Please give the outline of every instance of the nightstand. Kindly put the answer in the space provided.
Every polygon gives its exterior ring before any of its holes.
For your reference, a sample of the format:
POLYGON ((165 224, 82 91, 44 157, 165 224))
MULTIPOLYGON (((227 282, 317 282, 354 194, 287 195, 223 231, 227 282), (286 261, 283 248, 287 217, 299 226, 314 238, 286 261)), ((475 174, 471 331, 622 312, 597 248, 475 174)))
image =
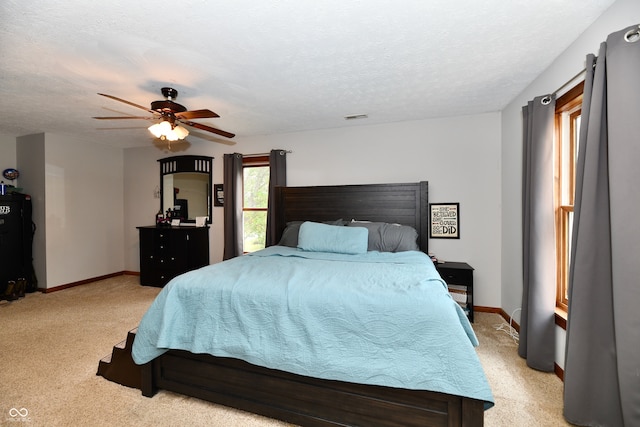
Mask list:
POLYGON ((436 264, 436 268, 443 280, 447 283, 450 293, 455 301, 459 303, 467 315, 470 321, 474 322, 473 287, 473 267, 466 263, 462 262, 446 262, 436 264))

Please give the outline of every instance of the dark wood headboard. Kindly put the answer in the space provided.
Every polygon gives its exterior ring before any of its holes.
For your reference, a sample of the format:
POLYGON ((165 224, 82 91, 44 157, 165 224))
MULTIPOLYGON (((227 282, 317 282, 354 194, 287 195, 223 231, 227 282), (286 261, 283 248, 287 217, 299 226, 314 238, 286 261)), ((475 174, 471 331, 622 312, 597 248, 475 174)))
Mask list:
POLYGON ((428 252, 429 217, 428 210, 428 181, 413 183, 324 186, 292 187, 278 187, 275 194, 276 226, 279 239, 288 221, 330 221, 340 219, 349 220, 353 219, 380 222, 397 223, 414 227, 419 234, 418 245, 423 252, 428 252))

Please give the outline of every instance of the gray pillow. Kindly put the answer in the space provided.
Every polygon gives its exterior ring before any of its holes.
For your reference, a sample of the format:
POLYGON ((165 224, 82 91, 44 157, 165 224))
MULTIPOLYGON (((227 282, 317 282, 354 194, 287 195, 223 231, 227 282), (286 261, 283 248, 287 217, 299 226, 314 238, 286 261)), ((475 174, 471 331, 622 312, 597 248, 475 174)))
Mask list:
MULTIPOLYGON (((292 247, 297 248, 298 244, 298 239, 299 231, 301 224, 306 221, 291 221, 286 224, 286 227, 278 244, 278 245, 292 247)), ((342 219, 331 221, 326 221, 322 223, 332 225, 340 225, 344 226, 348 223, 342 219)))
POLYGON ((419 247, 417 243, 418 233, 413 227, 404 225, 379 222, 359 221, 353 220, 346 225, 353 227, 364 227, 369 230, 368 241, 368 251, 393 252, 398 252, 415 250, 420 251, 419 247))

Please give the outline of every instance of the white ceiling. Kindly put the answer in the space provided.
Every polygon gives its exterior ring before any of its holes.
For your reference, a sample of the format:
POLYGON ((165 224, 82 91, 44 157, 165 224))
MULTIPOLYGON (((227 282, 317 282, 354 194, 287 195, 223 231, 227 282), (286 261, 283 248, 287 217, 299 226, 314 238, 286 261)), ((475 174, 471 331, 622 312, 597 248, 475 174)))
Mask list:
MULTIPOLYGON (((210 108, 222 117, 196 121, 236 133, 238 142, 245 136, 500 111, 612 4, 614 0, 283 0, 276 1, 260 0, 113 0, 96 2, 83 0, 1 0, 0 13, 0 134, 15 136, 43 132, 84 134, 88 140, 120 146, 149 145, 151 138, 145 128, 150 122, 137 120, 97 121, 91 116, 145 115, 144 111, 97 95, 100 91, 144 106, 163 98, 159 89, 167 85, 180 91, 177 101, 190 109, 210 108), (365 113, 369 119, 348 121, 343 116, 365 113)), ((204 134, 192 131, 187 141, 204 134)))

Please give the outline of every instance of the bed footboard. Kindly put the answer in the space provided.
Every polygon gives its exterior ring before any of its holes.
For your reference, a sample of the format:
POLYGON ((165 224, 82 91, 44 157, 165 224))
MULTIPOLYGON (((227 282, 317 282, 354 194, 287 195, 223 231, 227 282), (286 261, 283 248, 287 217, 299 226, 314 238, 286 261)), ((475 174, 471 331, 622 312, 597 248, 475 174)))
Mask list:
POLYGON ((474 427, 483 425, 483 401, 433 392, 390 388, 316 379, 260 367, 235 359, 219 358, 208 355, 196 355, 188 352, 172 350, 144 366, 142 374, 142 394, 149 397, 154 395, 158 389, 164 389, 258 414, 305 426, 335 426, 356 425, 379 426, 434 426, 450 427, 457 426, 474 427))

